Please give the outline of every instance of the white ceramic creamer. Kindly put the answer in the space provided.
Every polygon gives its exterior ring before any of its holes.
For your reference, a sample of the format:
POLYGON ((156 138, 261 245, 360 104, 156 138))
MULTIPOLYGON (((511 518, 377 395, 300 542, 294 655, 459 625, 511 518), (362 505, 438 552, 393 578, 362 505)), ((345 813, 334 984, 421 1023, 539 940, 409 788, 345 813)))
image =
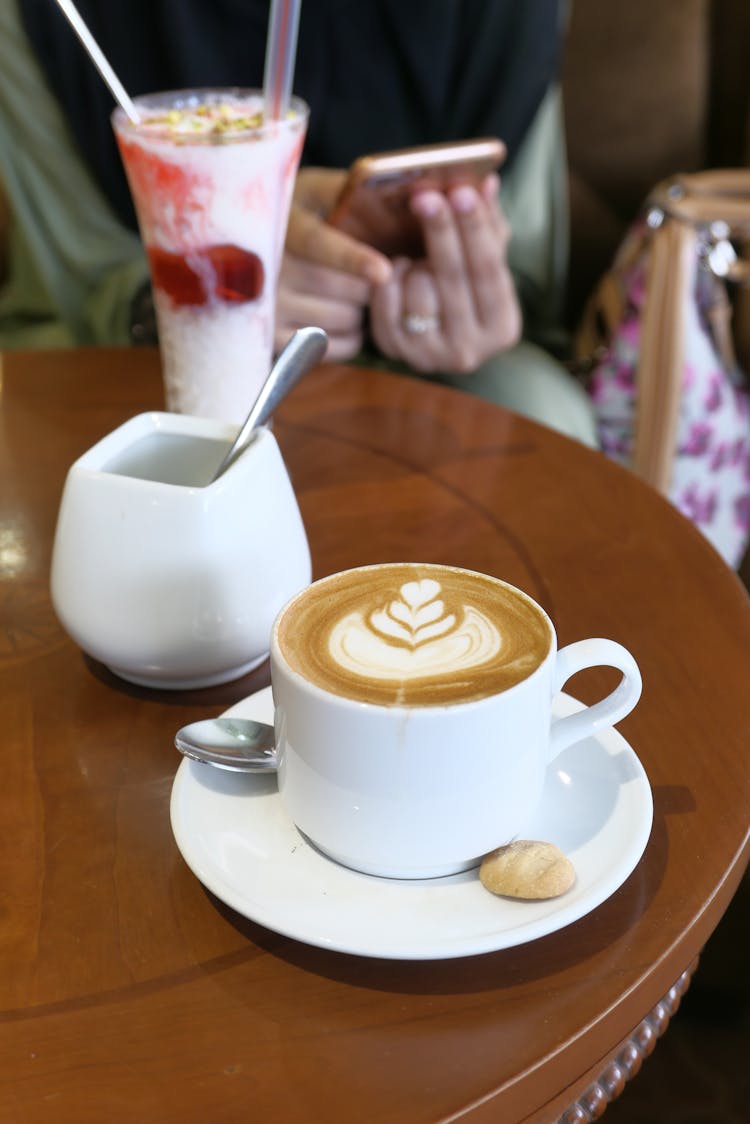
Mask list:
POLYGON ((51 599, 62 625, 84 651, 126 680, 151 687, 182 689, 212 686, 241 676, 267 657, 273 620, 284 602, 311 582, 309 546, 294 492, 273 433, 262 428, 246 451, 213 483, 208 483, 235 436, 236 426, 216 420, 156 412, 136 416, 101 440, 74 463, 68 472, 58 517, 51 568, 51 599))

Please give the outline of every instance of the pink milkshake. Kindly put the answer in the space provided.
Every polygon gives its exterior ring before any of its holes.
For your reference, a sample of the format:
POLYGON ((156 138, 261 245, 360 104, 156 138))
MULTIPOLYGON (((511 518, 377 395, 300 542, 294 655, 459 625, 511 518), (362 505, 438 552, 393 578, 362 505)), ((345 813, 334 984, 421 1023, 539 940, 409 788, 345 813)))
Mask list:
POLYGON ((263 123, 263 93, 244 89, 198 90, 152 94, 134 99, 141 121, 134 125, 120 108, 113 113, 113 125, 136 209, 141 235, 149 258, 164 375, 167 410, 241 423, 269 371, 272 356, 276 283, 293 186, 306 131, 308 108, 294 97, 284 120, 263 123))

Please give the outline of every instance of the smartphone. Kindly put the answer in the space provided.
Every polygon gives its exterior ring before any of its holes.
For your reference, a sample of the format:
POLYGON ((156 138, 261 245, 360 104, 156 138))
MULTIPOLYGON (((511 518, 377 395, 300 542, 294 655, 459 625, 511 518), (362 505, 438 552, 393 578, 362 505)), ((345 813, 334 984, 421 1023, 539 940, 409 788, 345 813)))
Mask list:
POLYGON ((352 164, 343 188, 328 218, 329 223, 391 256, 402 253, 413 257, 422 244, 419 225, 409 209, 409 201, 414 191, 426 189, 446 191, 460 184, 479 185, 486 176, 501 166, 506 154, 506 145, 497 138, 479 138, 464 141, 414 147, 362 156, 352 164))

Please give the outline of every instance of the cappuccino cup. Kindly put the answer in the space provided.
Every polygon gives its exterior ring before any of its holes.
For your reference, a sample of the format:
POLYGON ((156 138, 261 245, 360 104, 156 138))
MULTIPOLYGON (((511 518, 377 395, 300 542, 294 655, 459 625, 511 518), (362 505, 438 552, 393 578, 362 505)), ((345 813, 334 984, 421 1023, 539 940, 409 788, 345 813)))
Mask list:
POLYGON ((288 815, 313 845, 341 864, 369 874, 402 879, 445 876, 473 867, 488 852, 523 835, 541 799, 546 768, 564 748, 626 717, 641 696, 641 675, 632 654, 613 640, 598 638, 577 641, 558 651, 554 626, 545 611, 530 596, 496 577, 440 564, 390 563, 355 568, 320 579, 292 598, 276 617, 271 638, 271 665, 280 799, 288 815), (553 698, 575 672, 602 664, 622 671, 619 686, 595 704, 563 718, 552 717, 553 698))

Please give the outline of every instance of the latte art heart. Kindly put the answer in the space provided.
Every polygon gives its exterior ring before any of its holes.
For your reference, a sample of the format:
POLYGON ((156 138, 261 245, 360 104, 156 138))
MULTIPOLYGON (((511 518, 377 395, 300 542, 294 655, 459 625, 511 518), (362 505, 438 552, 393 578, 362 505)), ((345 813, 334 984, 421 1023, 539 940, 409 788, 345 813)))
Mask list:
POLYGON ((437 564, 387 563, 354 569, 323 578, 298 595, 281 614, 275 630, 279 648, 291 667, 316 687, 360 702, 404 706, 434 706, 475 700, 507 690, 533 673, 551 650, 551 631, 545 615, 524 593, 497 579, 475 572, 437 564))
POLYGON ((428 580, 406 583, 401 590, 401 599, 392 601, 387 610, 377 610, 370 615, 369 622, 376 632, 403 641, 413 647, 431 638, 448 632, 455 624, 455 615, 446 613, 443 601, 438 598, 441 588, 439 582, 428 580))
POLYGON ((493 659, 502 644, 500 633, 490 620, 473 606, 463 605, 461 615, 447 611, 440 597, 441 585, 433 580, 407 583, 401 587, 400 596, 386 608, 376 610, 368 616, 356 611, 345 615, 333 628, 329 637, 329 653, 335 663, 353 673, 378 679, 406 680, 456 671, 462 672, 493 659))

